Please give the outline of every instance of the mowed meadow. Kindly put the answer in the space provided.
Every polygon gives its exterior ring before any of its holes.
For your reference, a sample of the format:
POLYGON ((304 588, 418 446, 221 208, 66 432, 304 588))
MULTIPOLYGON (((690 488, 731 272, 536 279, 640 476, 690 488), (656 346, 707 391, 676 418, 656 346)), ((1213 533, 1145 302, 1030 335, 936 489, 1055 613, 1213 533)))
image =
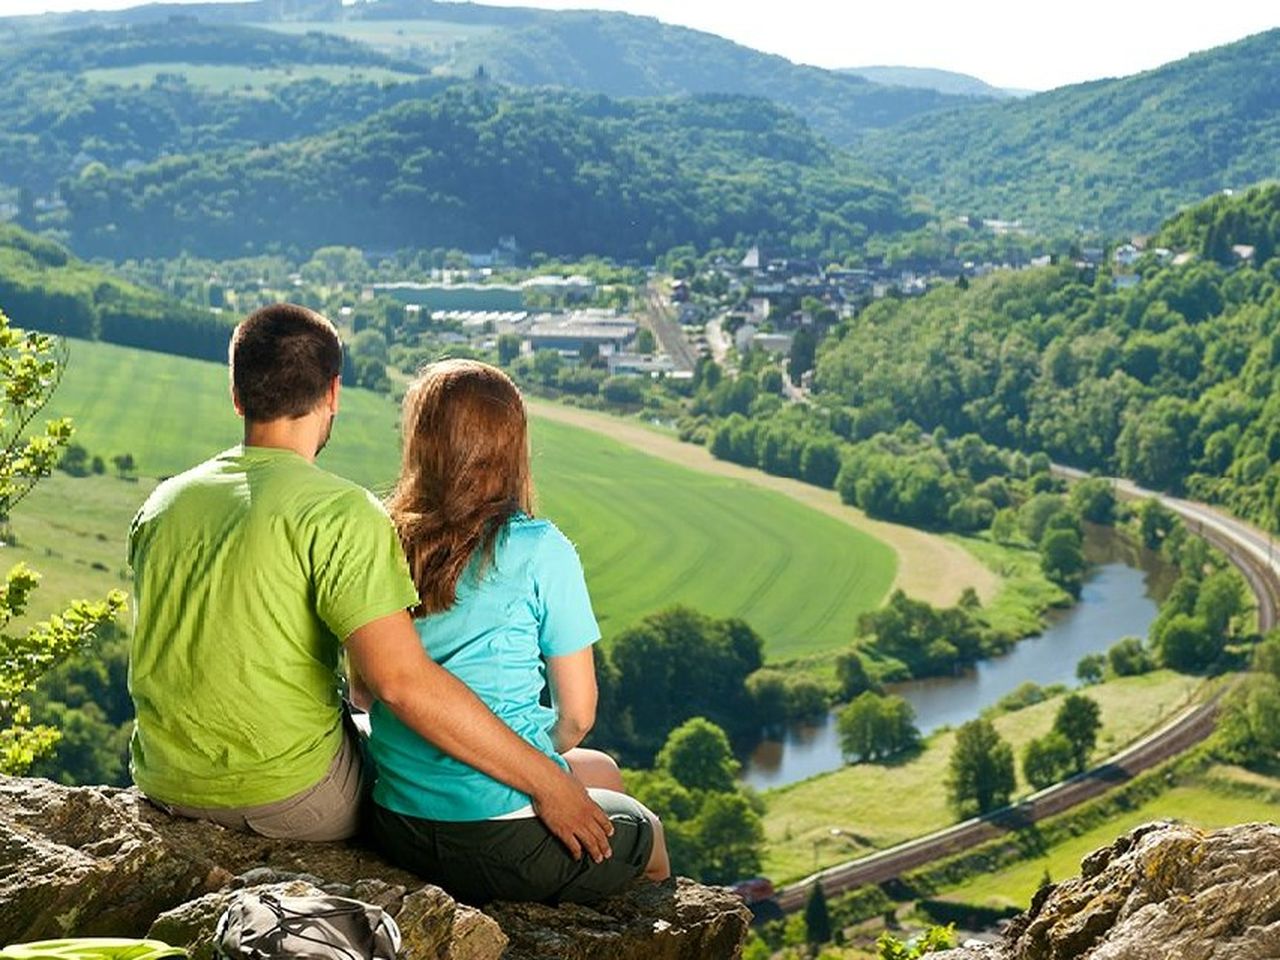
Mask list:
MULTIPOLYGON (((606 638, 656 610, 679 602, 713 615, 743 617, 765 637, 769 659, 782 660, 834 650, 851 641, 859 613, 879 605, 894 579, 897 561, 892 549, 874 538, 777 493, 677 466, 583 429, 536 418, 532 428, 540 513, 556 521, 579 547, 606 638)), ((13 559, 26 559, 48 575, 43 606, 49 609, 72 591, 89 595, 121 583, 124 539, 130 517, 153 484, 150 478, 174 474, 239 440, 240 423, 231 410, 224 366, 98 343, 72 341, 69 369, 47 412, 74 418, 78 443, 107 460, 124 451, 134 455, 142 480, 54 477, 17 510, 14 523, 19 548, 7 548, 13 559)), ((387 489, 398 467, 397 409, 387 397, 361 390, 345 390, 333 438, 319 460, 322 466, 381 492, 387 489)))

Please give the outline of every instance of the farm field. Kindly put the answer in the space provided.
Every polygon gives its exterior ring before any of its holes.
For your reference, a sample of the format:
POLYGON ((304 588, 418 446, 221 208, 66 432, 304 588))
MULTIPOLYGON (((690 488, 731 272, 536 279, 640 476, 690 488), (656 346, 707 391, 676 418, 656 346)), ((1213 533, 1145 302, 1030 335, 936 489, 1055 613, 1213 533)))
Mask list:
MULTIPOLYGON (((675 466, 595 433, 540 418, 534 420, 534 462, 542 512, 559 523, 580 549, 606 636, 671 603, 684 603, 713 615, 743 617, 763 634, 771 660, 833 650, 850 641, 859 613, 880 604, 895 576, 895 553, 877 539, 768 489, 675 466)), ((143 478, 173 474, 238 441, 239 424, 230 407, 224 366, 97 343, 74 341, 70 366, 48 412, 75 418, 79 443, 106 460, 123 451, 134 455, 143 478)), ((150 481, 126 482, 112 476, 74 479, 59 475, 40 487, 18 510, 13 524, 21 546, 9 549, 48 573, 50 610, 69 595, 94 594, 119 584, 127 522, 150 488, 150 481), (80 547, 89 543, 92 560, 80 547)), ((396 408, 387 398, 361 390, 344 391, 337 426, 320 464, 378 491, 385 490, 397 471, 396 408)))
POLYGON ((456 46, 502 28, 494 26, 429 20, 353 20, 349 21, 315 21, 251 24, 256 27, 292 34, 315 32, 329 33, 371 46, 386 54, 397 56, 416 51, 426 52, 436 57, 443 57, 452 52, 456 46))
POLYGON ((1048 850, 1045 854, 971 879, 965 883, 940 892, 943 899, 983 906, 1026 908, 1047 871, 1052 880, 1059 881, 1079 874, 1081 859, 1087 854, 1114 841, 1116 837, 1141 824, 1160 819, 1176 819, 1204 829, 1256 821, 1275 822, 1280 791, 1280 779, 1264 777, 1236 768, 1218 768, 1218 774, 1196 778, 1196 782, 1173 787, 1147 802, 1048 850), (1252 781, 1249 790, 1241 790, 1238 785, 1244 777, 1252 781), (1223 780, 1236 780, 1235 786, 1223 780))
POLYGON ((138 65, 87 70, 83 75, 90 85, 151 86, 160 74, 180 74, 193 86, 223 93, 242 91, 248 92, 305 80, 319 79, 338 84, 360 81, 370 81, 378 83, 396 83, 422 79, 417 75, 374 66, 328 65, 294 65, 277 68, 252 68, 239 65, 176 63, 151 63, 138 65))
MULTIPOLYGON (((820 867, 828 866, 935 831, 956 821, 946 804, 944 784, 955 737, 954 731, 944 730, 930 737, 918 755, 900 763, 850 765, 837 771, 764 793, 766 845, 764 873, 777 883, 798 880, 820 867), (832 828, 838 828, 846 833, 833 836, 832 828)), ((1118 679, 1088 688, 1088 695, 1099 702, 1103 722, 1094 759, 1106 756, 1149 732, 1196 697, 1201 680, 1163 670, 1141 676, 1118 679)), ((998 731, 1012 746, 1018 760, 1019 796, 1031 791, 1021 777, 1020 757, 1026 742, 1049 731, 1062 697, 1057 697, 993 719, 998 731)))

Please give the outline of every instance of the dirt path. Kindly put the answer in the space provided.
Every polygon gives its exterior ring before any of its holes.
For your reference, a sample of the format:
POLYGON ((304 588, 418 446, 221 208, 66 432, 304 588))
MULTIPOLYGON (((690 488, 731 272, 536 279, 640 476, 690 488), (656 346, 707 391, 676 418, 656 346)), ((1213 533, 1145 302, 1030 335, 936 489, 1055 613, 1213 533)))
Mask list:
POLYGON ((779 477, 714 458, 704 447, 683 442, 632 421, 603 413, 569 407, 530 397, 528 403, 532 415, 599 433, 645 453, 699 471, 750 483, 782 494, 871 535, 890 546, 898 554, 899 564, 894 584, 911 596, 941 606, 952 605, 966 587, 974 586, 984 603, 991 601, 1001 584, 998 576, 961 547, 945 539, 912 528, 870 519, 861 511, 843 504, 835 492, 792 479, 779 477))

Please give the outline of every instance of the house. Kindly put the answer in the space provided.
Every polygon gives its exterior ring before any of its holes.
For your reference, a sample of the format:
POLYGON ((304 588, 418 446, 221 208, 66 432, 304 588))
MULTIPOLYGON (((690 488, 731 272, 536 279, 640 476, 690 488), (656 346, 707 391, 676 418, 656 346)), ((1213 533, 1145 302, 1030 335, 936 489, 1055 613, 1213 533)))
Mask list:
POLYGON ((739 265, 740 269, 747 271, 758 271, 761 267, 761 257, 759 247, 752 247, 746 253, 739 265))
POLYGON ((1238 260, 1244 263, 1249 263, 1253 261, 1256 251, 1254 245, 1238 244, 1232 246, 1232 251, 1238 260))
POLYGON ((553 349, 563 354, 580 355, 585 349, 594 347, 604 357, 621 352, 624 346, 633 340, 638 330, 638 323, 633 317, 612 314, 607 311, 584 310, 565 313, 541 314, 534 317, 523 334, 523 347, 528 353, 543 349, 553 349))
POLYGON ((530 278, 522 282, 521 289, 528 293, 543 294, 564 302, 587 301, 596 295, 596 284, 587 277, 580 275, 565 277, 554 275, 543 275, 530 278))
POLYGON ((608 373, 612 376, 646 376, 651 377, 672 375, 675 371, 675 366, 672 360, 665 355, 652 356, 630 353, 616 353, 607 358, 608 373))
POLYGON ((685 280, 679 279, 672 282, 671 293, 671 301, 674 303, 686 303, 690 297, 690 291, 688 283, 685 280))
POLYGON ((1141 255, 1141 252, 1138 247, 1131 243, 1124 243, 1117 247, 1113 253, 1112 259, 1115 264, 1126 267, 1131 267, 1137 262, 1141 255))
POLYGON ((792 343, 792 334, 786 333, 757 333, 751 337, 750 344, 753 349, 760 350, 772 354, 779 354, 785 357, 790 355, 792 343))

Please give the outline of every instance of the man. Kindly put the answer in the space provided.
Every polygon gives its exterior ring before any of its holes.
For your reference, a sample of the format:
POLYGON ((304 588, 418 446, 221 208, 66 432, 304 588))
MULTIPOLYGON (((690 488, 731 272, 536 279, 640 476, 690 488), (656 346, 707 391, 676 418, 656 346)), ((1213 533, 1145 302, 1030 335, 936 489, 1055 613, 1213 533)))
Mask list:
POLYGON ((437 747, 530 796, 538 815, 575 856, 608 857, 609 820, 571 777, 512 731, 422 649, 407 611, 418 599, 395 532, 383 508, 368 492, 313 465, 338 413, 342 354, 339 337, 328 320, 302 307, 280 303, 257 311, 235 328, 230 349, 233 404, 244 420, 244 443, 158 486, 133 520, 128 555, 134 572, 135 635, 131 653, 129 687, 138 714, 130 752, 134 781, 156 804, 175 813, 269 836, 333 841, 353 835, 364 785, 359 752, 343 721, 337 678, 344 650, 364 685, 408 726, 437 747))

